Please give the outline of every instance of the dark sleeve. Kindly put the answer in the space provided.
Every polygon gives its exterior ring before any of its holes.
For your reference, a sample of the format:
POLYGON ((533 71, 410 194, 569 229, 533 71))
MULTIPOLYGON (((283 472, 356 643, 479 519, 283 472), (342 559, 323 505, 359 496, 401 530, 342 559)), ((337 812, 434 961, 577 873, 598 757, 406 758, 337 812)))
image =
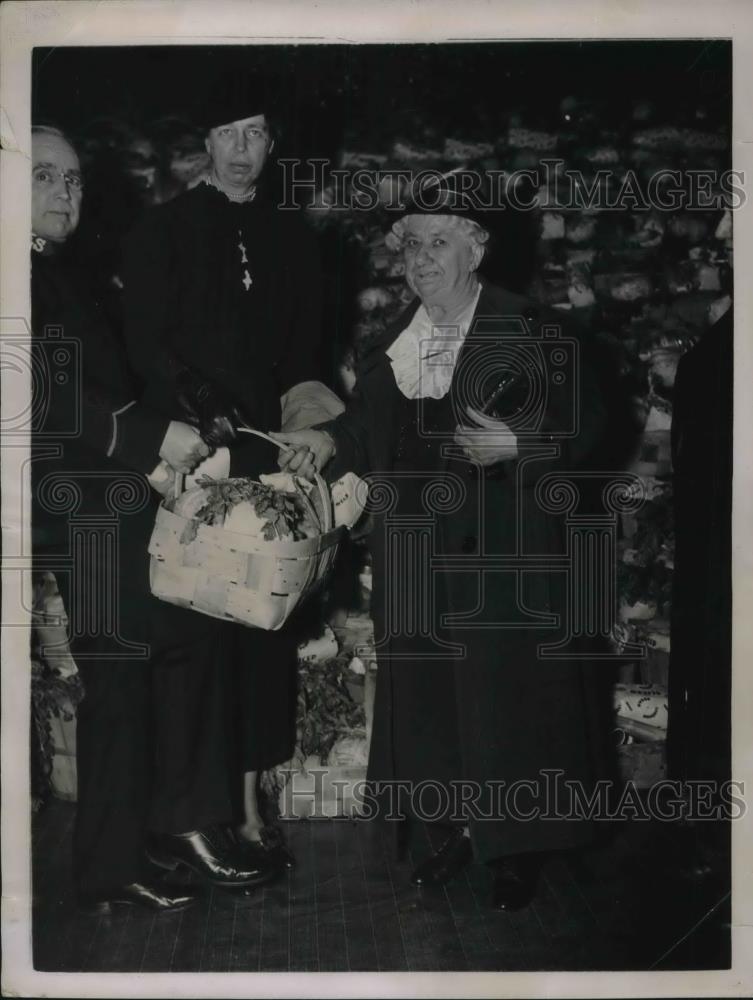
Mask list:
MULTIPOLYGON (((551 468, 561 470, 576 469, 586 464, 588 459, 602 444, 608 426, 608 411, 605 396, 605 386, 596 354, 589 345, 589 334, 580 331, 571 324, 563 323, 561 318, 545 316, 541 320, 561 326, 567 360, 563 365, 553 364, 551 350, 544 351, 545 376, 547 381, 547 403, 537 433, 528 439, 529 444, 552 443, 557 444, 557 456, 552 459, 551 468)), ((520 450, 525 452, 525 441, 520 450)))
POLYGON ((124 323, 125 341, 130 363, 134 371, 145 384, 157 383, 172 387, 177 374, 184 366, 182 359, 172 349, 172 329, 176 321, 173 290, 175 283, 175 258, 171 250, 171 228, 166 214, 157 209, 145 216, 127 236, 123 245, 124 323))
POLYGON ((575 431, 574 436, 562 438, 562 464, 568 468, 577 468, 584 464, 601 444, 607 425, 607 407, 597 361, 585 340, 575 338, 578 345, 577 354, 572 367, 578 374, 577 386, 573 392, 567 385, 560 387, 551 385, 552 401, 551 408, 547 414, 546 421, 551 428, 566 427, 575 431))
POLYGON ((305 223, 296 219, 288 243, 296 248, 290 279, 290 288, 292 303, 290 316, 291 330, 287 339, 288 347, 280 364, 280 395, 284 394, 295 385, 307 381, 321 379, 323 277, 321 257, 316 237, 305 223))
POLYGON ((146 408, 135 399, 126 398, 84 374, 82 381, 71 379, 66 384, 53 386, 48 394, 46 411, 37 432, 54 440, 61 434, 68 434, 75 428, 78 444, 102 457, 108 458, 119 464, 146 474, 150 473, 160 463, 159 452, 170 420, 146 408))
POLYGON ((673 472, 682 471, 685 455, 689 413, 688 408, 688 394, 686 390, 686 384, 691 381, 692 373, 692 356, 690 351, 679 360, 676 372, 673 391, 671 433, 670 439, 671 445, 671 455, 673 472))
POLYGON ((314 428, 327 432, 334 440, 336 451, 335 455, 325 470, 326 477, 331 481, 351 471, 360 476, 366 475, 371 470, 370 466, 368 445, 369 437, 369 406, 357 382, 344 411, 335 418, 320 424, 314 428))
POLYGON ((170 420, 141 404, 126 366, 126 359, 120 345, 93 301, 81 293, 80 286, 66 270, 48 269, 43 272, 34 271, 32 277, 32 339, 39 347, 33 356, 45 364, 47 329, 63 328, 67 339, 77 344, 76 367, 68 379, 52 380, 42 372, 42 381, 47 387, 44 412, 35 428, 35 434, 56 441, 71 440, 75 434, 75 445, 126 467, 148 474, 160 463, 159 452, 170 420))
POLYGON ((169 418, 148 409, 135 400, 132 405, 113 413, 113 435, 109 448, 108 455, 123 465, 147 475, 153 471, 160 461, 159 452, 170 423, 169 418))

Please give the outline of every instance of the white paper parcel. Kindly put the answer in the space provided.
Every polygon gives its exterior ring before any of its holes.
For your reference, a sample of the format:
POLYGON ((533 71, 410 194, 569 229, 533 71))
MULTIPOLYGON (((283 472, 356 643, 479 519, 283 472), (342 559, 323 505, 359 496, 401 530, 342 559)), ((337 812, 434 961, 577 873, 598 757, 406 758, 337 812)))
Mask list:
POLYGON ((335 526, 344 526, 349 529, 358 521, 364 511, 367 497, 367 484, 354 473, 350 471, 331 484, 331 493, 333 502, 335 526))

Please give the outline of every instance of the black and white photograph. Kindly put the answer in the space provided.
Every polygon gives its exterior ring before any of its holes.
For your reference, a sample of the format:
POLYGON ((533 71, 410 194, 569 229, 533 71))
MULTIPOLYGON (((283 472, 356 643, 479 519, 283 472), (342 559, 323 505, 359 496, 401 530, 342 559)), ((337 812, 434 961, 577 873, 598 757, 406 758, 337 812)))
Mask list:
POLYGON ((745 996, 753 986, 751 836, 750 531, 752 474, 744 452, 751 414, 749 162, 752 148, 750 9, 737 1, 703 4, 550 4, 170 3, 5 3, 2 7, 2 257, 3 993, 15 996, 745 996))

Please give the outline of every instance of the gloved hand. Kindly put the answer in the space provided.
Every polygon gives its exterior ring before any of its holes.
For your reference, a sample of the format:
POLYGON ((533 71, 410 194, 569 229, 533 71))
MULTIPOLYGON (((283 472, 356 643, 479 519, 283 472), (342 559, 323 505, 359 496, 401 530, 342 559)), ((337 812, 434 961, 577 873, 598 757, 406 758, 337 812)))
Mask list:
POLYGON ((186 420, 197 428, 203 441, 212 449, 231 443, 237 437, 236 426, 245 422, 242 412, 238 404, 218 386, 190 368, 184 368, 179 372, 176 382, 177 398, 186 420))
POLYGON ((190 473, 209 453, 209 446, 204 442, 196 429, 181 421, 171 421, 161 445, 159 453, 160 458, 176 471, 185 474, 190 473))

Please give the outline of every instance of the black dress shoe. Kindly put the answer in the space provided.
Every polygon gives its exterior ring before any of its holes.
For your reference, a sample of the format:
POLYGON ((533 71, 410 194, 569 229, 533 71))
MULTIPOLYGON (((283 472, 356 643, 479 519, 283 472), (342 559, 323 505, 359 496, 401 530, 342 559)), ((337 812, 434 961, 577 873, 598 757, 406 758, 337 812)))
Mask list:
POLYGON ((147 847, 147 855, 156 865, 173 870, 179 865, 184 865, 214 885, 228 888, 260 885, 273 879, 280 870, 260 855, 246 856, 227 834, 216 826, 202 831, 194 831, 182 834, 151 834, 147 847))
POLYGON ((267 847, 262 841, 242 840, 238 841, 240 854, 245 864, 250 865, 256 864, 273 867, 276 872, 280 874, 291 869, 295 866, 295 860, 284 845, 277 847, 267 847))
POLYGON ((272 826, 263 826, 260 831, 261 840, 251 840, 234 831, 229 834, 237 845, 242 857, 245 857, 247 863, 251 863, 260 859, 262 864, 273 866, 279 870, 295 868, 296 863, 295 858, 287 847, 281 834, 277 828, 272 826))
POLYGON ((286 844, 281 832, 276 826, 266 825, 260 829, 261 845, 270 861, 280 867, 288 869, 296 868, 296 861, 286 844))
POLYGON ((183 887, 172 886, 163 879, 156 879, 147 883, 134 883, 108 890, 93 892, 79 893, 77 900, 80 909, 89 913, 109 914, 115 909, 122 907, 134 907, 158 913, 170 913, 182 911, 196 902, 199 896, 183 887))
POLYGON ((418 886, 442 886, 458 873, 472 858, 472 850, 469 836, 464 835, 461 830, 457 830, 442 844, 438 851, 416 867, 410 878, 412 884, 418 886))
POLYGON ((540 859, 534 856, 522 854, 497 859, 488 866, 492 869, 493 879, 491 904, 493 909, 508 912, 514 912, 522 909, 530 903, 535 896, 540 869, 540 859))

